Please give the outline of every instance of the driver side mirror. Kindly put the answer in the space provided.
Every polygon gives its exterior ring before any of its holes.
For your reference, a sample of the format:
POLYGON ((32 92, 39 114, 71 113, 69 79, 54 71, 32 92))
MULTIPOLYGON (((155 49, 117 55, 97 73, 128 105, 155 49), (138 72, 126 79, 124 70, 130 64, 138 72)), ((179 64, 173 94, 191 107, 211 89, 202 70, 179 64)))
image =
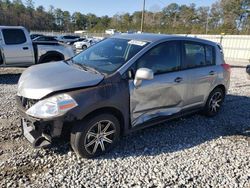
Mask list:
POLYGON ((136 73, 135 77, 134 82, 135 87, 139 87, 141 84, 143 79, 144 80, 152 80, 154 78, 154 74, 152 70, 147 68, 141 68, 137 70, 136 73))

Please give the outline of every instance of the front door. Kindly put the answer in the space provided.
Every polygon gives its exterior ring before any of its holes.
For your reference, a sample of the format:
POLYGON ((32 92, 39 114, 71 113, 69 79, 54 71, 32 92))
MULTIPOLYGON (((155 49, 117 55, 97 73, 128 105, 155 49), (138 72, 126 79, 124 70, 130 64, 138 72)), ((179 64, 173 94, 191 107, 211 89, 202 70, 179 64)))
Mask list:
POLYGON ((2 45, 2 52, 4 56, 5 64, 8 65, 20 65, 18 64, 26 65, 30 65, 34 63, 34 54, 32 44, 31 45, 28 39, 27 41, 24 31, 21 29, 2 29, 3 40, 2 45))
POLYGON ((179 41, 168 41, 160 44, 150 50, 139 59, 132 67, 135 71, 141 68, 148 68, 154 71, 154 80, 146 80, 142 81, 141 86, 135 87, 132 79, 129 84, 130 90, 130 104, 131 122, 132 126, 136 126, 140 124, 148 121, 158 117, 163 117, 171 115, 176 113, 180 111, 184 106, 185 96, 187 89, 188 78, 185 71, 181 71, 181 49, 179 41))

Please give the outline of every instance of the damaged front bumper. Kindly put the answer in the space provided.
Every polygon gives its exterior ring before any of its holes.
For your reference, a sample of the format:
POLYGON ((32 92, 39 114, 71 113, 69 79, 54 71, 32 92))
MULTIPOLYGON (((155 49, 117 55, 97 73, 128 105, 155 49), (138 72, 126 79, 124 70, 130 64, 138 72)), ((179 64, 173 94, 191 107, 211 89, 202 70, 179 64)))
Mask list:
POLYGON ((21 116, 21 120, 22 130, 23 134, 28 141, 36 148, 45 147, 50 145, 52 141, 52 138, 59 137, 61 136, 63 125, 63 117, 61 117, 51 120, 39 119, 32 117, 31 117, 26 114, 26 110, 23 106, 19 97, 16 98, 17 104, 17 108, 21 116))
POLYGON ((46 122, 35 120, 37 121, 32 121, 29 119, 25 118, 21 118, 22 132, 26 139, 31 143, 33 147, 37 148, 49 146, 51 144, 52 140, 52 138, 58 137, 61 135, 63 124, 63 122, 59 121, 50 121, 46 122))

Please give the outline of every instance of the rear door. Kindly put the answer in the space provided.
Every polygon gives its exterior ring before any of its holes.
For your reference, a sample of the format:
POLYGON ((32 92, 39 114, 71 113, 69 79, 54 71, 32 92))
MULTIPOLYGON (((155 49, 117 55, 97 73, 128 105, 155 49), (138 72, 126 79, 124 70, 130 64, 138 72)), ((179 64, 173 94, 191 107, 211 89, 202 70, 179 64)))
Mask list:
POLYGON ((217 77, 218 73, 215 63, 215 50, 213 46, 208 45, 200 43, 188 41, 183 41, 184 67, 188 75, 190 82, 188 91, 187 96, 187 101, 186 107, 190 107, 198 105, 203 105, 213 86, 217 77))
POLYGON ((3 42, 2 46, 3 52, 3 54, 5 58, 5 64, 8 65, 20 65, 18 64, 25 65, 29 65, 34 63, 33 57, 34 57, 32 44, 29 42, 31 41, 26 38, 24 31, 21 29, 2 29, 3 42))
POLYGON ((184 104, 187 87, 188 80, 185 71, 181 71, 181 49, 179 41, 168 41, 160 44, 150 50, 139 59, 132 67, 134 72, 140 68, 148 68, 154 71, 154 80, 144 80, 140 86, 136 88, 133 83, 133 80, 130 80, 130 102, 131 122, 132 126, 136 126, 140 124, 151 120, 155 118, 167 116, 174 114, 178 112, 182 109, 184 104))

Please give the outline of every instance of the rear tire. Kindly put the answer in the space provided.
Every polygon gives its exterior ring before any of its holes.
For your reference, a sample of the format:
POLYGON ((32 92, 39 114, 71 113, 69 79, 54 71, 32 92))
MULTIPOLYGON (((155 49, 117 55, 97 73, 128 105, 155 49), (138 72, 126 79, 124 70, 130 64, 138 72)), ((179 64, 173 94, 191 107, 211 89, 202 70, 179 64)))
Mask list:
POLYGON ((105 153, 114 147, 119 139, 120 135, 120 124, 117 118, 110 114, 101 114, 75 123, 71 132, 71 145, 74 151, 76 152, 78 156, 86 158, 92 158, 96 157, 105 153))
POLYGON ((219 112, 223 102, 224 102, 225 94, 221 88, 215 88, 210 94, 207 100, 206 105, 204 108, 203 113, 205 115, 209 117, 212 117, 218 114, 218 112, 219 112))

